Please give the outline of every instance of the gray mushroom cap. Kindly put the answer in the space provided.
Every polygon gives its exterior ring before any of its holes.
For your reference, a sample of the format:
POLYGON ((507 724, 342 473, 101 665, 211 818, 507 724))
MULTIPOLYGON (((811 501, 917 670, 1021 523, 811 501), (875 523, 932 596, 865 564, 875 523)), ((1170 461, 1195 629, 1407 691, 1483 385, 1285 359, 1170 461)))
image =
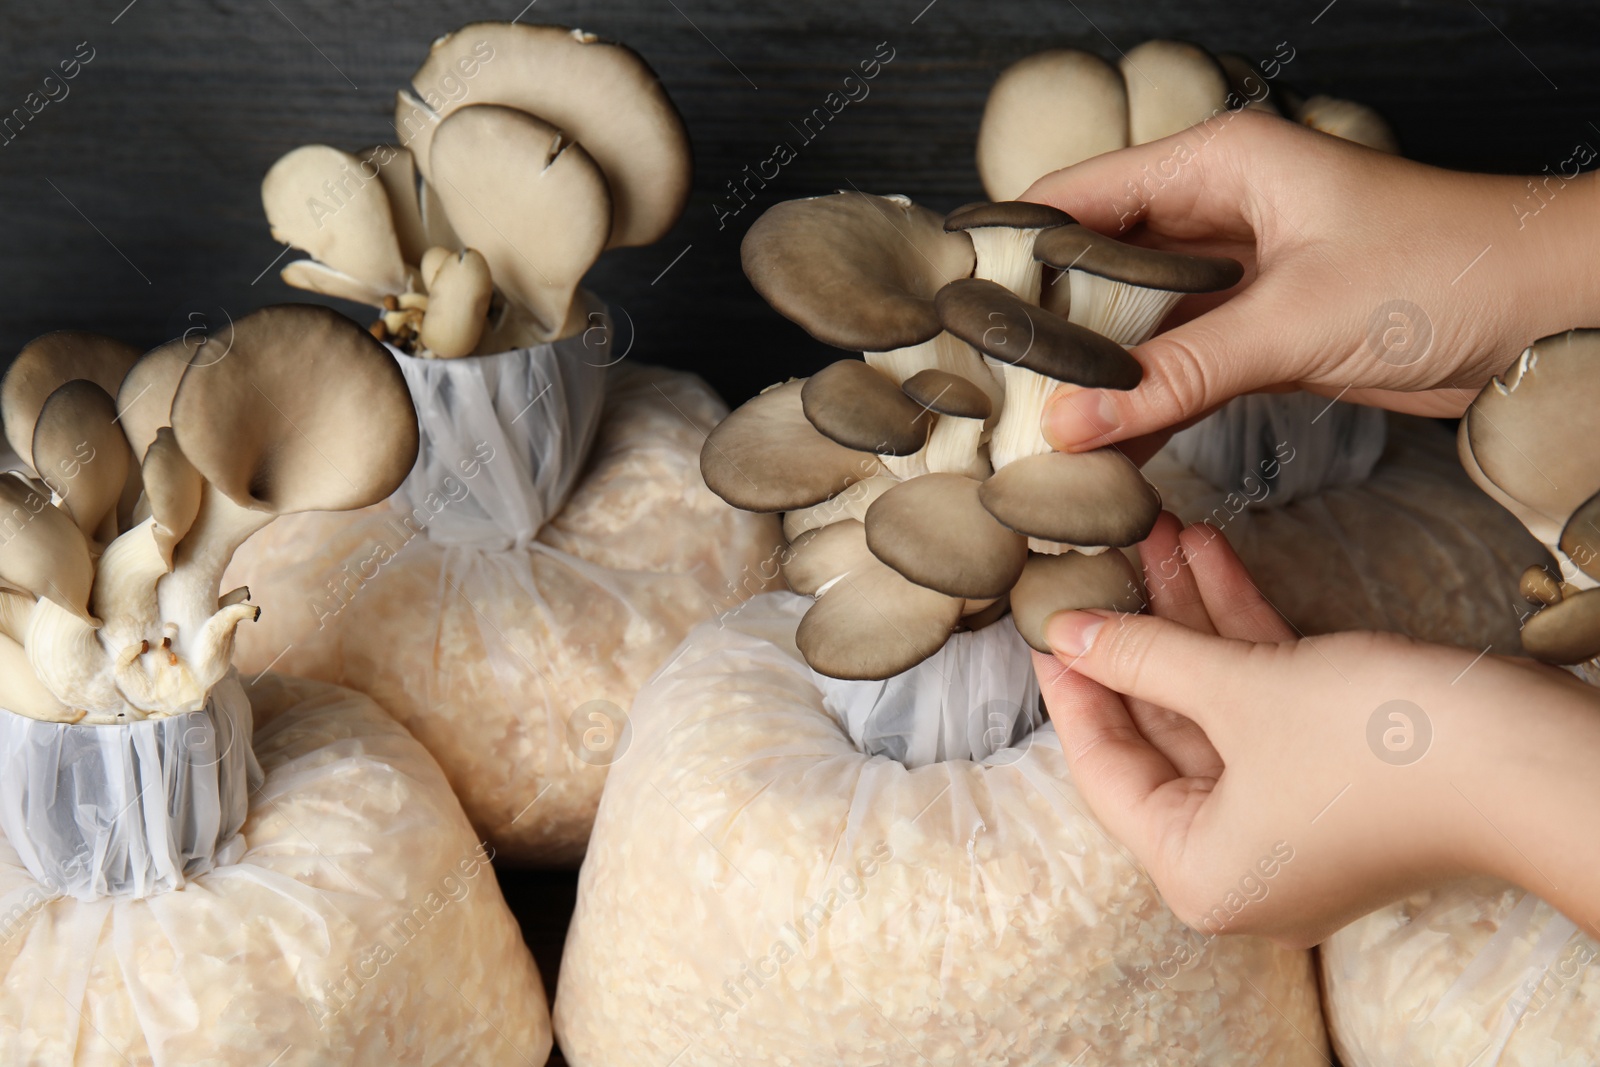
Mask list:
POLYGON ((805 416, 802 395, 804 382, 796 379, 768 389, 735 410, 708 435, 701 452, 701 471, 708 487, 721 498, 739 509, 757 512, 791 511, 821 503, 859 481, 886 472, 874 455, 844 447, 819 433, 805 416))
POLYGON ((1131 613, 1140 611, 1144 605, 1142 585, 1138 574, 1123 552, 1112 550, 1094 555, 1072 552, 1055 555, 1030 554, 1010 595, 1013 621, 1025 641, 1037 651, 1048 654, 1052 651, 1045 637, 1045 625, 1050 616, 1060 611, 1097 609, 1131 613))
POLYGON ((827 438, 852 449, 896 456, 911 455, 923 447, 934 419, 885 374, 859 360, 849 359, 833 363, 807 379, 801 391, 804 415, 827 438))
POLYGON ((902 383, 903 392, 919 406, 938 415, 981 420, 987 419, 993 411, 993 405, 987 393, 979 386, 961 375, 935 368, 930 368, 918 372, 902 383))
POLYGON ((35 426, 31 453, 39 475, 83 533, 92 542, 108 542, 115 536, 117 507, 125 491, 132 458, 130 449, 117 420, 116 402, 100 385, 83 379, 73 379, 52 392, 43 405, 35 426))
POLYGON ((1531 616, 1523 626, 1521 637, 1524 652, 1543 662, 1561 665, 1577 664, 1600 656, 1600 589, 1589 589, 1570 595, 1531 616))
POLYGON ((846 680, 880 680, 904 672, 940 650, 958 624, 965 602, 912 583, 888 566, 874 559, 847 573, 825 591, 803 617, 795 634, 796 645, 812 668, 825 675, 846 680))
POLYGON ((1020 574, 1027 555, 1026 538, 1002 526, 979 502, 979 482, 957 474, 931 473, 905 481, 888 490, 868 508, 865 525, 867 544, 874 555, 911 581, 953 597, 987 599, 1004 595, 1020 574))
POLYGON ((1600 581, 1600 493, 1596 493, 1576 509, 1563 527, 1559 543, 1560 550, 1585 574, 1600 581))
POLYGON ((1047 229, 1076 223, 1072 216, 1052 206, 1024 201, 1003 201, 999 202, 983 202, 966 205, 950 213, 944 220, 944 229, 951 232, 992 227, 1015 229, 1047 229))
POLYGON ((936 336, 941 328, 931 300, 945 283, 971 275, 976 258, 970 239, 963 233, 946 233, 939 215, 904 198, 842 192, 826 196, 782 202, 767 210, 751 227, 740 244, 743 269, 754 287, 773 308, 825 344, 858 351, 885 352, 922 343, 936 336))
POLYGON ((1464 415, 1459 433, 1462 463, 1479 484, 1515 513, 1539 539, 1552 544, 1571 515, 1600 489, 1600 329, 1583 329, 1550 336, 1533 343, 1507 372, 1486 385, 1464 415))
POLYGON ((1113 447, 1080 453, 1053 452, 1016 459, 982 484, 979 500, 1001 523, 1018 533, 1043 540, 1068 544, 1119 547, 1136 543, 1146 538, 1160 513, 1160 497, 1131 461, 1113 447))
POLYGON ((1034 255, 1039 261, 1061 270, 1076 270, 1139 287, 1178 293, 1204 293, 1224 290, 1238 283, 1243 275, 1243 265, 1231 258, 1188 255, 1126 244, 1077 224, 1042 231, 1035 240, 1034 255))
POLYGON ((864 523, 854 519, 843 519, 829 525, 808 531, 795 539, 780 564, 780 571, 790 589, 797 594, 814 597, 830 583, 851 571, 865 566, 875 560, 867 545, 864 523))
POLYGON ((1142 380, 1142 366, 1119 344, 1093 331, 1052 314, 1024 300, 997 283, 979 279, 963 279, 944 286, 934 300, 944 328, 995 359, 1064 382, 1091 388, 1132 389, 1142 380))

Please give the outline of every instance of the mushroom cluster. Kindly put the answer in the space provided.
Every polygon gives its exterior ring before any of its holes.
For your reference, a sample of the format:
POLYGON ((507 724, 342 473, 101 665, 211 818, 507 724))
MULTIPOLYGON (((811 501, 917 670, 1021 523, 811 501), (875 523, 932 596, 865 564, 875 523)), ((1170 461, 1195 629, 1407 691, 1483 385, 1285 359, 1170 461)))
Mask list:
POLYGON ((1521 635, 1524 651, 1542 661, 1563 665, 1577 665, 1600 656, 1600 457, 1594 445, 1595 412, 1600 410, 1600 329, 1579 329, 1541 339, 1526 349, 1508 371, 1485 386, 1458 425, 1458 450, 1463 466, 1481 489, 1510 512, 1551 552, 1560 567, 1558 576, 1535 564, 1521 574, 1521 594, 1537 609, 1524 623, 1521 635))
POLYGON ((581 30, 514 23, 474 23, 436 40, 408 90, 398 91, 394 125, 398 144, 377 145, 352 154, 326 145, 304 145, 279 158, 263 180, 262 199, 274 237, 311 255, 280 272, 289 285, 383 309, 371 333, 410 354, 438 359, 497 353, 574 335, 591 324, 577 287, 602 250, 651 244, 675 223, 688 195, 691 155, 683 122, 649 65, 634 51, 581 30))
POLYGON ((1229 111, 1249 108, 1283 116, 1324 132, 1389 153, 1398 152, 1397 138, 1383 117, 1366 105, 1327 96, 1303 97, 1273 82, 1294 55, 1278 55, 1254 65, 1238 55, 1214 56, 1200 46, 1181 41, 1150 40, 1128 51, 1115 67, 1095 54, 1071 49, 1051 49, 1025 57, 1002 72, 989 94, 977 142, 977 164, 983 187, 992 200, 1017 198, 1039 177, 1106 152, 1156 140, 1196 125, 1225 118, 1229 111), (1061 117, 1052 122, 1040 122, 1041 114, 1061 117))
POLYGON ((1054 611, 1077 606, 1135 611, 1142 601, 1138 578, 1121 551, 1147 535, 1160 509, 1159 496, 1122 452, 1110 447, 1080 454, 1054 453, 1040 431, 1046 401, 1061 388, 1132 389, 1143 370, 1125 349, 1146 340, 1182 294, 1226 289, 1242 277, 1237 261, 1138 249, 1090 231, 1054 207, 1014 201, 968 205, 943 218, 904 197, 841 193, 778 204, 756 221, 743 240, 743 265, 752 283, 773 307, 825 343, 862 352, 864 359, 835 362, 808 379, 776 384, 731 414, 707 439, 701 456, 707 486, 734 506, 755 512, 783 512, 791 547, 781 568, 791 590, 818 598, 798 628, 797 644, 814 670, 839 679, 881 679, 905 671, 939 650, 952 632, 989 625, 1008 611, 1029 645, 1044 651, 1043 622, 1054 611), (1046 267, 1070 278, 1071 304, 1064 317, 1038 305, 1046 267))
POLYGON ((222 575, 237 546, 279 515, 312 510, 351 510, 383 500, 402 483, 418 452, 415 415, 404 379, 385 349, 350 320, 324 307, 284 305, 259 309, 216 337, 176 340, 144 353, 107 337, 71 330, 46 334, 24 347, 0 383, 5 438, 30 471, 0 473, 4 534, 0 541, 0 707, 38 720, 105 725, 197 711, 229 669, 237 625, 260 615, 245 587, 219 595, 222 575))

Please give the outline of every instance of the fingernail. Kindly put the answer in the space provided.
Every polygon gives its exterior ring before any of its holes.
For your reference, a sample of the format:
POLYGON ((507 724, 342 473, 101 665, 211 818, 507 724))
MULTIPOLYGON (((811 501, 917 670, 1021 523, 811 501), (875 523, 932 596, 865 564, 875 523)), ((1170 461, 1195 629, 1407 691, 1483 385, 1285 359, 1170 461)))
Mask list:
POLYGON ((1061 390, 1052 400, 1046 409, 1041 430, 1046 440, 1053 448, 1062 449, 1099 441, 1106 435, 1118 428, 1120 424, 1114 403, 1101 390, 1061 390))
POLYGON ((1086 612, 1069 610, 1055 613, 1045 621, 1045 637, 1053 651, 1060 655, 1078 658, 1086 653, 1104 623, 1104 619, 1086 612))

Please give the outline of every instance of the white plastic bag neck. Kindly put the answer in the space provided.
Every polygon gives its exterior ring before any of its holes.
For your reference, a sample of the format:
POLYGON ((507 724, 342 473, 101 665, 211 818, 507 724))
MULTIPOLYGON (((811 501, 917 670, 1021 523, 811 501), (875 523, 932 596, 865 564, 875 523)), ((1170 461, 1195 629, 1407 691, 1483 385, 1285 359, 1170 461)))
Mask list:
POLYGON ((953 635, 940 651, 907 672, 882 681, 842 681, 813 672, 825 708, 840 721, 863 753, 886 756, 912 768, 954 760, 983 761, 996 752, 1015 745, 1043 723, 1040 694, 1028 648, 1007 617, 982 629, 953 635))
POLYGON ((432 542, 494 550, 525 548, 563 505, 576 483, 597 430, 604 402, 611 326, 609 316, 600 309, 591 316, 592 328, 555 342, 493 355, 446 359, 420 359, 391 348, 408 383, 419 421, 420 445, 417 462, 398 494, 432 542))
POLYGON ((212 689, 206 710, 159 719, 98 726, 43 722, 0 710, 0 828, 36 881, 55 891, 84 901, 113 896, 138 898, 183 887, 186 880, 212 869, 218 853, 237 834, 246 817, 250 791, 262 778, 251 744, 253 711, 235 672, 212 689))
POLYGON ((1305 392, 1277 394, 1251 394, 1237 397, 1196 425, 1174 435, 1168 446, 1175 458, 1222 491, 1243 494, 1252 505, 1277 506, 1331 487, 1360 483, 1368 477, 1383 452, 1387 439, 1387 421, 1381 409, 1334 401, 1305 392))

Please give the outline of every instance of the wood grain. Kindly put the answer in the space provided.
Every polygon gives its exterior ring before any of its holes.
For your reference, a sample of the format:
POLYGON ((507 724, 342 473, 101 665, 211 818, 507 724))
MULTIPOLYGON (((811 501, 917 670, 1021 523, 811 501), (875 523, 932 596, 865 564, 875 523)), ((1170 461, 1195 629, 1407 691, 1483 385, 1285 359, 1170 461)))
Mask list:
MULTIPOLYGON (((625 309, 636 333, 630 357, 698 371, 735 402, 776 379, 810 372, 833 354, 775 315, 753 294, 737 267, 737 240, 759 211, 780 199, 844 188, 904 192, 943 210, 978 195, 972 145, 986 88, 1003 65, 1042 46, 1071 44, 1110 56, 1152 35, 1176 36, 1262 58, 1287 40, 1297 53, 1283 77, 1302 87, 1366 100, 1391 116, 1411 156, 1449 166, 1532 171, 1564 159, 1578 140, 1600 141, 1600 70, 1593 61, 1600 11, 1577 3, 1343 0, 1267 5, 1229 0, 994 4, 963 0, 798 3, 788 0, 634 0, 608 4, 539 0, 524 18, 577 25, 631 43, 654 64, 685 115, 698 154, 694 194, 682 221, 657 247, 609 253, 591 276, 591 286, 625 309), (882 43, 895 52, 864 98, 847 106, 808 142, 792 129, 882 43), (718 224, 730 183, 770 156, 779 140, 792 143, 797 157, 741 211, 718 224)), ((256 190, 273 159, 297 144, 320 141, 352 148, 388 137, 389 103, 436 35, 473 19, 510 19, 520 4, 265 0, 109 0, 95 3, 10 4, 1 52, 0 116, 19 106, 85 40, 95 52, 59 100, 47 104, 0 148, 0 355, 47 329, 77 325, 150 346, 193 325, 298 296, 267 269, 282 249, 268 236, 256 190)))

